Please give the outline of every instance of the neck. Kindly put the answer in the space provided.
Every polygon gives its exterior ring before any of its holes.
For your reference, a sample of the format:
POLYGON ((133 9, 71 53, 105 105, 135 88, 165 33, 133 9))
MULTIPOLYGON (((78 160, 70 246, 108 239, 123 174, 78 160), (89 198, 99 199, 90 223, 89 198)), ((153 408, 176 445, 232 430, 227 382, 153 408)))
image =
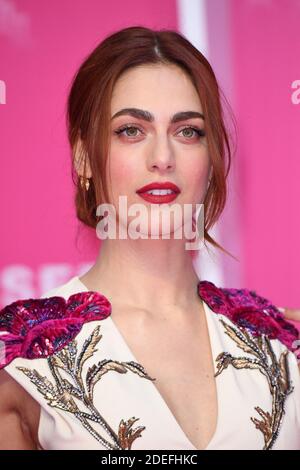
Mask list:
POLYGON ((108 239, 103 242, 96 261, 90 270, 81 278, 88 288, 100 292, 108 298, 120 303, 124 302, 128 305, 153 311, 162 307, 167 308, 174 306, 178 308, 185 308, 198 299, 197 286, 199 279, 193 265, 194 252, 185 248, 185 240, 164 239, 112 240, 108 239))

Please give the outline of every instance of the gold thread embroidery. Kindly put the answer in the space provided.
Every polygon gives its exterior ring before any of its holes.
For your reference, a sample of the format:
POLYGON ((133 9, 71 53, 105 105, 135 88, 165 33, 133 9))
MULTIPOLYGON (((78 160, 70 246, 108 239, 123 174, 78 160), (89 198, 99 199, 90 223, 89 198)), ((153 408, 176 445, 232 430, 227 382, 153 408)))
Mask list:
POLYGON ((154 380, 146 372, 143 366, 133 361, 127 362, 121 362, 108 359, 102 360, 88 368, 85 378, 85 384, 82 376, 83 366, 86 360, 92 357, 97 350, 96 346, 102 337, 99 324, 84 342, 81 352, 77 354, 77 341, 73 340, 60 351, 47 359, 49 367, 55 381, 55 385, 46 377, 41 376, 34 368, 33 370, 23 367, 16 367, 21 371, 35 384, 39 392, 44 395, 50 406, 72 413, 92 435, 108 449, 115 450, 130 450, 134 441, 138 438, 146 427, 142 426, 132 428, 133 424, 140 418, 133 417, 126 421, 120 420, 117 434, 94 406, 94 387, 104 374, 113 371, 126 374, 128 370, 143 378, 154 380), (109 435, 113 442, 111 443, 101 436, 91 425, 89 420, 102 426, 109 435), (73 383, 61 376, 60 368, 71 377, 73 383), (89 412, 82 411, 77 404, 76 400, 80 401, 89 412))
POLYGON ((238 329, 228 324, 223 319, 219 319, 225 329, 225 333, 245 352, 255 356, 255 359, 247 357, 234 357, 230 354, 226 352, 221 353, 216 357, 217 367, 217 371, 215 377, 219 375, 230 365, 237 369, 257 369, 266 377, 272 397, 272 409, 271 413, 263 410, 257 405, 255 409, 262 419, 251 417, 251 420, 262 433, 264 438, 264 446, 262 450, 270 450, 278 436, 280 426, 285 412, 284 408, 286 397, 295 389, 291 384, 287 357, 289 350, 282 352, 278 361, 274 352, 269 338, 263 334, 261 336, 255 337, 246 331, 246 329, 241 327, 238 329))

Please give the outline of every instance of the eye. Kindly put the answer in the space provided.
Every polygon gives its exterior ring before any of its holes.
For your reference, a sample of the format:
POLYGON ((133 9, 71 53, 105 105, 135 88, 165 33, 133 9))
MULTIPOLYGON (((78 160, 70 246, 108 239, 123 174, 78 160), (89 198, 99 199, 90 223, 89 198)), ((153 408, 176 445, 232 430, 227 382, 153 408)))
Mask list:
POLYGON ((127 135, 127 137, 137 137, 137 135, 138 134, 130 132, 133 130, 134 131, 136 130, 142 132, 142 130, 135 126, 129 125, 125 125, 114 131, 115 134, 119 136, 119 135, 123 135, 123 132, 126 131, 127 135), (130 131, 128 134, 127 131, 130 131))
MULTIPOLYGON (((134 125, 125 125, 114 131, 115 134, 119 136, 125 135, 128 137, 138 137, 137 131, 141 132, 143 135, 143 131, 138 127, 134 125)), ((205 136, 206 134, 204 130, 196 127, 191 126, 187 126, 184 128, 178 133, 182 132, 189 131, 190 135, 186 135, 183 137, 187 137, 189 141, 190 140, 194 137, 193 133, 196 133, 197 137, 200 138, 205 136), (192 131, 192 135, 191 136, 191 131, 192 131)))
MULTIPOLYGON (((204 130, 196 127, 189 126, 184 128, 178 133, 187 131, 191 132, 192 131, 196 133, 199 138, 202 137, 204 137, 206 134, 204 130)), ((184 135, 189 139, 190 139, 194 136, 192 135, 184 135)))

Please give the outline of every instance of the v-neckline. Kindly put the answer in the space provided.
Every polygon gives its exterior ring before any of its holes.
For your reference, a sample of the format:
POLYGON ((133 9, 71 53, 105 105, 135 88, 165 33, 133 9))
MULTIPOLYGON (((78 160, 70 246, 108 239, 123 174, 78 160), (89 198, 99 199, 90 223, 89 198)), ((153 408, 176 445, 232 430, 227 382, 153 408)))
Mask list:
MULTIPOLYGON (((211 313, 211 310, 207 303, 201 298, 205 315, 209 340, 211 354, 213 362, 214 375, 215 375, 217 371, 215 359, 219 352, 217 349, 217 343, 218 339, 215 330, 211 313)), ((182 428, 158 389, 153 381, 149 381, 153 391, 157 398, 164 406, 169 416, 176 426, 179 432, 187 443, 192 448, 189 450, 198 450, 188 437, 182 428)), ((213 435, 206 447, 200 450, 208 450, 214 442, 219 432, 222 408, 221 401, 221 396, 218 389, 218 382, 214 376, 217 398, 217 418, 216 427, 213 435)), ((128 355, 132 361, 139 363, 139 362, 133 353, 127 342, 114 321, 110 314, 105 321, 109 321, 114 331, 118 336, 122 342, 123 346, 126 350, 128 355)), ((79 276, 75 276, 71 279, 76 281, 81 288, 81 291, 89 291, 86 285, 80 280, 79 276)), ((197 288, 198 290, 200 282, 200 279, 197 288)), ((105 295, 105 296, 109 302, 109 300, 105 295)), ((102 296, 101 292, 99 292, 102 296)))

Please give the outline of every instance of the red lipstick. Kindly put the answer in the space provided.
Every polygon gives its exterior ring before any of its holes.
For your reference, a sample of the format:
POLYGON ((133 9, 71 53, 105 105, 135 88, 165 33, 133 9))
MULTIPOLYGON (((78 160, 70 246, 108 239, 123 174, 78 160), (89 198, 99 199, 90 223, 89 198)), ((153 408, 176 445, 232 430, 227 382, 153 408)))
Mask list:
POLYGON ((154 182, 144 186, 136 191, 137 194, 145 200, 149 202, 158 204, 167 203, 171 202, 176 199, 180 191, 179 187, 175 184, 171 182, 154 182), (150 193, 153 192, 153 194, 150 193))

